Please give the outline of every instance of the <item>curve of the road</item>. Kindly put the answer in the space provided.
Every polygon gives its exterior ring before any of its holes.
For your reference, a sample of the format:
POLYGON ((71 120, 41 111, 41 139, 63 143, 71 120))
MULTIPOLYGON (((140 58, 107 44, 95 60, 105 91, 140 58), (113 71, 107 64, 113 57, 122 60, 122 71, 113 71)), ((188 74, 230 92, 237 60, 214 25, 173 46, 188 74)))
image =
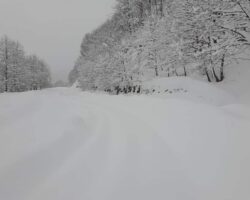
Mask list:
POLYGON ((9 200, 64 200, 73 199, 96 200, 150 200, 154 199, 189 200, 227 200, 240 200, 250 196, 249 188, 250 184, 250 174, 248 170, 250 166, 250 159, 248 146, 249 136, 249 116, 239 116, 228 108, 174 99, 162 99, 150 97, 114 97, 101 94, 81 93, 72 89, 54 89, 41 92, 12 95, 19 98, 19 102, 9 102, 9 96, 4 96, 1 100, 3 112, 0 114, 1 128, 0 154, 2 162, 0 166, 0 199, 9 200))

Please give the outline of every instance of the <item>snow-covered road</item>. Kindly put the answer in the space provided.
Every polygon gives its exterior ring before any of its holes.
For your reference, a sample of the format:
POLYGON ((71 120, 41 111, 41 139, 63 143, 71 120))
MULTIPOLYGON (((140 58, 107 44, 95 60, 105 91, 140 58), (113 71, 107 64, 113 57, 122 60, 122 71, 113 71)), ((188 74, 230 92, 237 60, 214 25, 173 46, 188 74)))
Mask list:
POLYGON ((250 110, 248 106, 232 104, 218 106, 202 102, 169 98, 161 98, 142 96, 110 96, 103 94, 84 93, 72 88, 58 88, 48 90, 18 94, 0 94, 0 200, 75 200, 79 199, 90 200, 180 200, 243 200, 250 199, 250 149, 249 145, 250 137, 250 110))

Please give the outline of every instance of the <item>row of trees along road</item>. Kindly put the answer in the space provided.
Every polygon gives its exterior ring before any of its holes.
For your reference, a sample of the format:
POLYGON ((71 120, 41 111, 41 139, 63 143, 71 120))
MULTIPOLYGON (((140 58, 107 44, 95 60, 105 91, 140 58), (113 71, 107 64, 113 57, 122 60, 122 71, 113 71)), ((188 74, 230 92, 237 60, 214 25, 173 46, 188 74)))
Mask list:
POLYGON ((50 86, 51 84, 50 72, 45 62, 40 59, 35 55, 26 56, 23 46, 18 42, 14 41, 10 39, 6 36, 3 36, 0 41, 0 92, 20 92, 30 90, 36 90, 46 88, 50 86))
POLYGON ((174 76, 188 76, 195 73, 206 78, 211 82, 218 82, 223 81, 225 77, 224 68, 235 60, 237 56, 246 50, 250 45, 250 0, 117 0, 116 3, 115 11, 112 17, 94 31, 86 35, 82 41, 80 55, 69 75, 69 80, 72 84, 77 80, 83 90, 112 90, 118 87, 126 87, 140 84, 141 82, 150 78, 174 76))

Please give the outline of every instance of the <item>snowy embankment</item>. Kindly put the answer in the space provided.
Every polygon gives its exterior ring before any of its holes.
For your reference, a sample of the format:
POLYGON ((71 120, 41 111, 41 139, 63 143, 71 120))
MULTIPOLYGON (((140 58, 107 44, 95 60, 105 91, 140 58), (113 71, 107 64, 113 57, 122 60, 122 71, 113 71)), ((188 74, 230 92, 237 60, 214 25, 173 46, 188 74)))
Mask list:
MULTIPOLYGON (((18 94, 0 94, 0 199, 7 200, 64 200, 73 199, 96 200, 150 200, 154 199, 189 200, 243 200, 250 199, 250 149, 249 145, 250 137, 250 112, 249 105, 239 103, 236 97, 210 85, 189 79, 168 79, 145 84, 144 88, 150 88, 153 84, 166 85, 169 91, 164 87, 165 95, 153 96, 110 96, 103 94, 82 93, 76 89, 61 88, 18 94)), ((162 87, 154 86, 155 90, 162 90, 162 87)))
POLYGON ((154 94, 156 96, 163 98, 175 98, 192 101, 199 103, 203 103, 215 105, 222 105, 229 104, 236 101, 236 98, 232 95, 210 84, 196 80, 192 80, 191 78, 183 77, 173 77, 169 78, 163 78, 150 81, 144 83, 143 88, 144 91, 154 94))

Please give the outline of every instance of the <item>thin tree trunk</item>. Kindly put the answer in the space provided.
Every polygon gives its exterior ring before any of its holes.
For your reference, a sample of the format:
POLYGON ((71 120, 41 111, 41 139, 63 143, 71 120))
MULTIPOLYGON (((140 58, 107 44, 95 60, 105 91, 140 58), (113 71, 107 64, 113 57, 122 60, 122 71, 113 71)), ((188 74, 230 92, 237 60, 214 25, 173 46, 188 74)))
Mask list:
POLYGON ((175 73, 178 78, 179 75, 175 69, 175 73))
POLYGON ((225 54, 224 54, 221 61, 220 75, 220 81, 223 81, 225 77, 224 74, 224 70, 225 58, 225 54))
POLYGON ((207 69, 206 67, 205 71, 208 81, 208 82, 212 82, 207 69))
POLYGON ((155 74, 157 78, 159 75, 158 68, 156 64, 155 67, 155 74))
POLYGON ((5 92, 8 92, 8 58, 9 60, 8 55, 8 46, 7 48, 8 42, 6 37, 5 39, 5 92))
POLYGON ((140 25, 143 25, 143 21, 144 11, 143 3, 141 2, 139 2, 140 14, 140 25))
POLYGON ((186 78, 187 74, 186 67, 184 65, 184 75, 186 78))
POLYGON ((156 50, 154 50, 153 53, 152 57, 153 55, 154 66, 156 78, 157 77, 159 76, 158 63, 156 50))
POLYGON ((163 0, 160 0, 160 7, 161 17, 164 17, 164 9, 163 0))
POLYGON ((152 0, 149 0, 149 15, 152 15, 152 0))
POLYGON ((217 75, 215 71, 214 66, 212 69, 213 75, 215 78, 216 82, 220 82, 220 80, 217 75))

